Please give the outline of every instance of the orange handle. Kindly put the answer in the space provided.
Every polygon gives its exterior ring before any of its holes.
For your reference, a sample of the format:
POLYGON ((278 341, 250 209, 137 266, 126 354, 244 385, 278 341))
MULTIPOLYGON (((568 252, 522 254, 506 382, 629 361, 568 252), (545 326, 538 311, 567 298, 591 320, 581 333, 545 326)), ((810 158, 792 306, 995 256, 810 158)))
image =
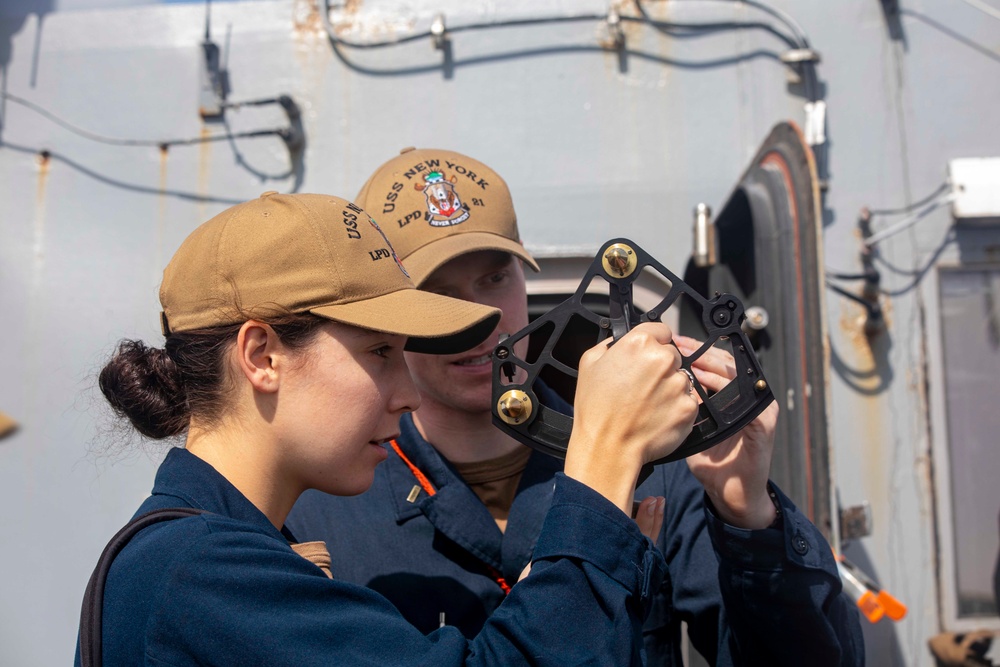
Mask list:
POLYGON ((905 617, 907 610, 906 605, 876 584, 852 563, 841 555, 834 553, 841 576, 845 584, 845 589, 856 602, 859 608, 869 621, 874 623, 886 616, 894 621, 898 621, 905 617))
POLYGON ((870 591, 866 591, 856 602, 860 610, 871 623, 876 623, 885 615, 885 611, 882 606, 877 596, 870 591))
POLYGON ((894 621, 898 621, 905 617, 907 610, 906 605, 884 590, 878 592, 877 598, 879 603, 886 613, 884 614, 894 621))

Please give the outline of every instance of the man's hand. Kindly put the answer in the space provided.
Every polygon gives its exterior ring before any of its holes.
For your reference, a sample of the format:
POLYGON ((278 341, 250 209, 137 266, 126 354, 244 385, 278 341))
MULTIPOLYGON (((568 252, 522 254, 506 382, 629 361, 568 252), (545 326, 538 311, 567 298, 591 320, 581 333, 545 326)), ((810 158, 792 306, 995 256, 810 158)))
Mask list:
MULTIPOLYGON (((665 497, 650 496, 638 504, 634 519, 642 534, 655 543, 661 530, 665 512, 665 497)), ((518 583, 530 574, 532 565, 530 561, 522 571, 518 579, 518 583)))
POLYGON ((659 535, 663 522, 665 510, 665 497, 649 496, 639 503, 634 519, 641 532, 655 543, 659 535))
MULTIPOLYGON (((776 402, 772 402, 756 419, 735 435, 713 447, 687 459, 689 467, 694 475, 703 485, 719 516, 728 524, 745 529, 762 529, 770 525, 776 517, 776 510, 768 494, 767 484, 773 450, 774 434, 779 410, 776 402)), ((716 348, 711 348, 691 365, 697 379, 707 389, 718 392, 736 376, 735 362, 729 352, 716 348)), ((684 356, 690 356, 701 346, 700 342, 686 336, 674 335, 674 341, 684 356)))

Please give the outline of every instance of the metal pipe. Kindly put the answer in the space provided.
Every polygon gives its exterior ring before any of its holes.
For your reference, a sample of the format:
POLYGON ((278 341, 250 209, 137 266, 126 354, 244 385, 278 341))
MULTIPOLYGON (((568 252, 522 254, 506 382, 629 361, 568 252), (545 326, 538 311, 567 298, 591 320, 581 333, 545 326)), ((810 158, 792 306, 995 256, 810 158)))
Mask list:
POLYGON ((696 266, 701 268, 712 267, 717 263, 717 255, 715 233, 711 209, 706 203, 700 203, 695 207, 694 214, 695 218, 693 231, 694 243, 692 255, 696 266))

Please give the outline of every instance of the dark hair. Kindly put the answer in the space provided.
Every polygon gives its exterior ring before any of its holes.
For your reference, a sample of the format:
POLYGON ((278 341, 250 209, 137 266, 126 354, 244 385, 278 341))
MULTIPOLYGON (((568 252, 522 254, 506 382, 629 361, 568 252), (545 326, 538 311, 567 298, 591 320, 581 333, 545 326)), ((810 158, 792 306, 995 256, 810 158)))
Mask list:
MULTIPOLYGON (((227 405, 226 399, 232 388, 232 382, 225 364, 225 353, 235 340, 242 324, 170 334, 163 349, 150 347, 141 341, 122 340, 112 357, 99 374, 99 387, 117 416, 128 419, 137 431, 148 438, 161 439, 181 434, 186 430, 193 416, 207 424, 217 423, 227 405)), ((320 327, 330 321, 310 314, 290 314, 259 320, 271 325, 285 346, 299 350, 310 343, 320 327)))

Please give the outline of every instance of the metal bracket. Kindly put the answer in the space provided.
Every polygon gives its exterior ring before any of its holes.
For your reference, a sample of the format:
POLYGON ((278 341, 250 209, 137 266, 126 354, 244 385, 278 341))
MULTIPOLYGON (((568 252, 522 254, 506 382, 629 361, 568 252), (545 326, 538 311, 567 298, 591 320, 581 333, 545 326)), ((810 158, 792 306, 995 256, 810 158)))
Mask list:
POLYGON ((201 51, 202 57, 200 75, 199 108, 199 114, 205 121, 220 120, 224 113, 226 99, 229 91, 228 78, 228 73, 222 65, 220 48, 211 40, 210 15, 211 6, 209 0, 206 4, 205 31, 204 38, 201 44, 201 51))
POLYGON ((840 509, 840 524, 839 531, 841 541, 846 542, 871 535, 873 522, 871 507, 866 500, 860 504, 840 509))
POLYGON ((745 315, 743 304, 733 295, 719 294, 707 300, 629 239, 618 238, 605 243, 594 259, 574 295, 518 332, 501 339, 493 354, 493 424, 526 445, 558 458, 564 459, 573 421, 571 417, 541 403, 533 389, 540 374, 547 367, 576 379, 579 359, 558 359, 553 353, 572 319, 580 317, 596 326, 598 333, 595 344, 613 335, 615 341, 641 322, 659 321, 662 314, 683 295, 701 312, 701 319, 706 335, 703 345, 689 357, 682 357, 682 368, 690 373, 692 364, 716 343, 729 347, 737 370, 736 378, 718 392, 710 393, 695 379, 693 384, 702 401, 693 431, 671 455, 655 461, 650 466, 676 460, 701 452, 735 434, 760 414, 774 398, 748 338, 741 328, 745 315), (654 308, 639 315, 632 302, 632 286, 647 266, 669 280, 671 288, 654 308), (584 296, 589 285, 599 277, 609 285, 609 317, 597 314, 584 305, 584 296), (528 359, 518 356, 514 345, 543 329, 550 332, 537 358, 528 359), (511 418, 510 396, 518 396, 516 418, 511 418), (501 405, 508 406, 504 415, 501 405))

